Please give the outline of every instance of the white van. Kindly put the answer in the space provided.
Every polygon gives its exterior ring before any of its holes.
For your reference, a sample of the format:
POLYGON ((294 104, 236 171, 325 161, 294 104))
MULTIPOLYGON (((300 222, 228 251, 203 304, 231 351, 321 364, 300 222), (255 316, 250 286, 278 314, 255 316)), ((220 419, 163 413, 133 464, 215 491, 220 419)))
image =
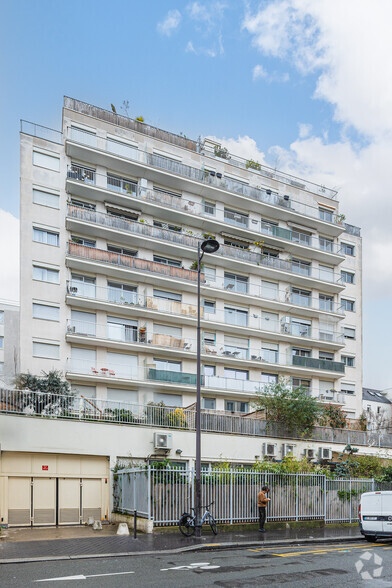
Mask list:
POLYGON ((359 507, 359 521, 360 531, 364 536, 367 541, 375 541, 379 538, 384 537, 388 537, 392 538, 392 491, 380 491, 376 492, 368 492, 361 495, 359 507))

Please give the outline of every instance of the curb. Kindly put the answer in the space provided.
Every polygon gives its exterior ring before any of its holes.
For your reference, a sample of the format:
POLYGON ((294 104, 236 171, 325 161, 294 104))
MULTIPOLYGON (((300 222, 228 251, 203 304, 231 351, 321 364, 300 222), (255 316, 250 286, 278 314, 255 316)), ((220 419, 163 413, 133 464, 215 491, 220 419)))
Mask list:
POLYGON ((221 550, 250 547, 264 547, 292 545, 315 544, 337 542, 350 542, 363 541, 363 536, 349 536, 314 538, 294 539, 277 540, 268 542, 256 541, 233 542, 201 544, 188 546, 174 549, 148 551, 95 554, 60 556, 46 556, 26 558, 0 559, 0 565, 5 564, 14 564, 53 561, 75 560, 88 559, 142 556, 151 555, 166 555, 197 551, 204 551, 221 550))

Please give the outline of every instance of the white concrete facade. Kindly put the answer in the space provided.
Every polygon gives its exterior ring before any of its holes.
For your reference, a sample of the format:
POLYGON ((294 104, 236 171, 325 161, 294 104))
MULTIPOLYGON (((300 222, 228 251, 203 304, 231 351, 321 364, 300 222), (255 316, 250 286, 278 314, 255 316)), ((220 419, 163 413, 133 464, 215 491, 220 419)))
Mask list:
POLYGON ((195 401, 196 344, 196 273, 190 269, 196 258, 197 237, 213 234, 221 244, 220 252, 204 257, 205 282, 202 286, 203 326, 204 407, 233 412, 247 412, 258 388, 282 375, 297 385, 303 382, 321 402, 338 402, 350 418, 358 417, 362 409, 362 309, 361 240, 358 229, 344 224, 335 192, 237 158, 208 141, 200 144, 68 98, 63 109, 63 134, 43 139, 44 132, 21 133, 21 321, 20 340, 21 370, 37 374, 52 368, 62 370, 74 388, 87 397, 142 403, 163 401, 168 405, 188 406, 195 401))
POLYGON ((13 386, 15 375, 19 372, 19 304, 12 302, 0 301, 0 386, 13 386))

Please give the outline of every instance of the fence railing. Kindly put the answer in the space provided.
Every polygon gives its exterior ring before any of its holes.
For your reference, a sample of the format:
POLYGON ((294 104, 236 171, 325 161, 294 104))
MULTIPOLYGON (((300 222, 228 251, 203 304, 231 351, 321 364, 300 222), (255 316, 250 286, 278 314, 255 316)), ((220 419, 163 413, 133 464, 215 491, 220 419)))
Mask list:
POLYGON ((63 137, 62 132, 57 130, 21 119, 20 122, 20 131, 21 133, 29 135, 59 144, 63 144, 63 137))
MULTIPOLYGON (((279 474, 271 472, 259 472, 243 469, 216 469, 202 472, 201 485, 203 506, 214 502, 212 511, 218 522, 228 524, 257 522, 258 518, 257 495, 263 485, 270 487, 270 502, 267 509, 267 521, 278 521, 323 520, 327 523, 338 522, 354 522, 358 520, 358 507, 361 494, 378 489, 377 483, 372 479, 352 479, 328 478, 324 474, 314 473, 279 474)), ((182 512, 189 512, 195 501, 195 473, 193 469, 164 468, 160 469, 150 465, 145 468, 128 469, 117 471, 114 475, 113 484, 114 510, 125 513, 132 513, 136 510, 143 516, 152 520, 156 526, 177 525, 182 512)))
MULTIPOLYGON (((195 410, 191 408, 177 408, 150 404, 140 404, 74 396, 47 394, 22 390, 12 390, 0 389, 0 414, 6 414, 44 418, 58 418, 92 422, 127 424, 133 426, 143 426, 190 431, 195 430, 195 410)), ((243 435, 263 438, 304 439, 303 435, 294 432, 290 433, 276 423, 268 423, 263 419, 221 412, 201 410, 201 427, 203 432, 243 435)), ((392 435, 378 433, 374 431, 363 431, 347 429, 337 429, 315 426, 306 440, 310 441, 378 447, 392 447, 392 435)), ((159 377, 161 370, 154 370, 151 376, 159 377)), ((106 373, 111 371, 104 367, 106 373)), ((193 374, 183 374, 188 377, 193 374)))

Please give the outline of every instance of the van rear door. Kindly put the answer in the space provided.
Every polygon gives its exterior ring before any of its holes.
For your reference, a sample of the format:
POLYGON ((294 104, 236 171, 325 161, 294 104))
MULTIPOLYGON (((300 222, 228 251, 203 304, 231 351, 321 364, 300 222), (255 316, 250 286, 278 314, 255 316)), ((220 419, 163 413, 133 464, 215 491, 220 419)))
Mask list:
POLYGON ((361 496, 361 505, 362 527, 364 534, 374 535, 378 532, 383 532, 383 524, 382 517, 383 513, 382 508, 382 497, 381 492, 372 492, 370 493, 366 493, 361 496))
POLYGON ((392 535, 392 492, 388 491, 383 491, 381 497, 382 495, 382 513, 384 518, 383 523, 383 531, 388 534, 392 535))

